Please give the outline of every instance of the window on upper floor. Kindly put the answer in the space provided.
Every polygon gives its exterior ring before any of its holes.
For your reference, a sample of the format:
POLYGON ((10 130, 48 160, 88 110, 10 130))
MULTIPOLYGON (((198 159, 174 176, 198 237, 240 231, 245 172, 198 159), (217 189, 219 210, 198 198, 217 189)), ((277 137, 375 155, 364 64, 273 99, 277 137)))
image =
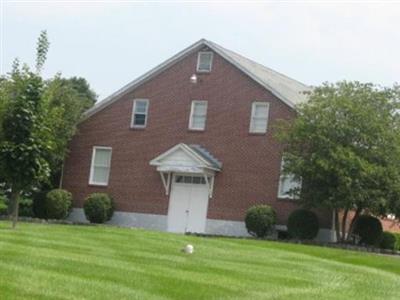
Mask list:
POLYGON ((95 146, 93 148, 91 166, 90 173, 89 184, 94 185, 99 185, 106 186, 108 185, 111 163, 111 159, 112 147, 105 147, 95 146))
POLYGON ((293 194, 293 191, 297 189, 301 188, 301 181, 296 180, 293 174, 284 174, 283 170, 285 162, 283 158, 282 157, 281 165, 281 169, 279 183, 278 194, 278 198, 295 199, 297 199, 297 196, 293 194))
POLYGON ((192 130, 204 130, 205 128, 207 112, 207 101, 205 101, 193 100, 191 104, 191 110, 189 122, 189 129, 192 130))
POLYGON ((147 124, 148 114, 149 100, 147 99, 135 99, 133 105, 132 115, 131 126, 133 128, 145 128, 147 124))
POLYGON ((205 51, 203 51, 198 53, 197 66, 197 71, 200 72, 211 72, 213 56, 213 52, 205 51))
POLYGON ((269 107, 269 103, 265 102, 253 102, 252 105, 251 117, 250 126, 250 133, 266 133, 267 129, 268 121, 269 107))

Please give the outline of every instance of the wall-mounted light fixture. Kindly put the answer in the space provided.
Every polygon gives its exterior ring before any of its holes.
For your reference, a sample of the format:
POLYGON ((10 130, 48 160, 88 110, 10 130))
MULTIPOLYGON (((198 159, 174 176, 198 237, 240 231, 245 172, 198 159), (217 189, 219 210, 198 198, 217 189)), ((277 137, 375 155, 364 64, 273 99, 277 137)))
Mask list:
POLYGON ((190 82, 194 84, 198 83, 197 82, 197 78, 196 74, 193 74, 190 78, 190 82))

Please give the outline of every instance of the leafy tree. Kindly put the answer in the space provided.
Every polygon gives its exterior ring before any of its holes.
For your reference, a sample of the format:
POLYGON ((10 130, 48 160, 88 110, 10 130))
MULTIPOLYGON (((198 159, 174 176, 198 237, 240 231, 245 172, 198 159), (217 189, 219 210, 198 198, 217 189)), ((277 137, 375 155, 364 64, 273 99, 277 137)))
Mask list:
POLYGON ((76 101, 83 102, 81 103, 82 107, 82 111, 84 111, 90 108, 94 105, 97 100, 97 94, 91 89, 89 84, 86 79, 85 79, 81 77, 72 77, 67 79, 65 78, 61 79, 64 85, 68 86, 76 92, 76 101))
POLYGON ((278 129, 277 137, 284 145, 284 155, 285 159, 284 172, 293 174, 295 178, 302 181, 302 188, 291 192, 300 196, 300 201, 307 207, 320 207, 332 209, 335 213, 337 238, 344 240, 349 212, 354 210, 355 214, 350 223, 350 232, 355 221, 362 212, 366 212, 381 215, 391 212, 400 217, 400 127, 399 106, 400 94, 398 85, 391 88, 382 88, 369 83, 349 82, 344 81, 334 84, 325 84, 313 90, 307 103, 299 106, 297 118, 292 121, 282 121, 278 129), (340 229, 339 215, 342 211, 341 225, 340 229))
POLYGON ((18 219, 19 197, 22 192, 28 189, 37 182, 47 178, 50 172, 48 163, 45 159, 47 153, 51 148, 50 141, 47 140, 48 132, 47 128, 44 126, 41 102, 42 84, 41 78, 27 69, 24 69, 14 80, 14 88, 15 94, 11 96, 10 103, 7 107, 2 125, 3 133, 3 139, 0 145, 0 169, 6 183, 11 189, 11 197, 13 221, 13 227, 15 227, 18 219))
POLYGON ((1 95, 5 105, 1 126, 0 155, 0 169, 3 179, 11 191, 11 198, 13 222, 12 225, 14 229, 18 220, 19 200, 21 193, 29 189, 38 182, 42 181, 48 177, 50 173, 49 164, 46 158, 52 149, 53 143, 51 133, 45 122, 45 110, 42 102, 43 86, 43 82, 39 74, 46 57, 48 46, 47 35, 43 31, 38 41, 36 68, 38 73, 34 73, 25 65, 20 67, 18 61, 15 62, 11 73, 2 83, 1 95))
POLYGON ((43 97, 47 113, 46 122, 51 129, 51 133, 54 137, 55 145, 55 150, 50 153, 49 161, 51 165, 52 175, 52 181, 49 188, 53 188, 57 186, 59 182, 62 169, 63 160, 67 154, 68 149, 67 147, 69 142, 77 130, 77 125, 81 119, 84 111, 93 106, 97 97, 95 93, 91 90, 89 85, 85 79, 74 77, 67 79, 63 78, 58 74, 46 83, 45 89, 43 97))
MULTIPOLYGON (((60 74, 46 81, 41 78, 40 73, 44 65, 49 46, 46 31, 42 31, 38 39, 35 73, 31 72, 27 66, 20 66, 19 60, 15 60, 10 74, 0 77, 0 144, 5 147, 5 141, 3 131, 9 122, 16 122, 17 116, 28 123, 24 125, 21 123, 17 126, 25 126, 25 135, 19 140, 13 140, 14 144, 23 144, 26 140, 41 144, 47 144, 47 151, 40 151, 40 157, 45 166, 45 174, 30 176, 29 183, 23 184, 19 193, 14 192, 14 198, 21 193, 34 197, 34 209, 38 216, 45 217, 43 207, 44 195, 50 190, 59 186, 62 169, 63 161, 67 153, 67 146, 72 137, 76 132, 78 123, 81 119, 84 111, 93 106, 97 97, 85 79, 80 77, 62 78, 60 74), (34 98, 30 97, 30 103, 27 99, 28 87, 36 91, 34 98), (29 118, 33 119, 28 122, 29 118)), ((11 187, 10 182, 16 180, 3 177, 4 172, 0 172, 1 189, 10 191, 11 187)), ((0 165, 7 166, 6 148, 1 148, 4 150, 0 165)), ((7 153, 15 152, 14 148, 8 148, 7 153)), ((21 130, 19 127, 14 130, 21 130)), ((17 169, 13 168, 17 174, 17 169)))

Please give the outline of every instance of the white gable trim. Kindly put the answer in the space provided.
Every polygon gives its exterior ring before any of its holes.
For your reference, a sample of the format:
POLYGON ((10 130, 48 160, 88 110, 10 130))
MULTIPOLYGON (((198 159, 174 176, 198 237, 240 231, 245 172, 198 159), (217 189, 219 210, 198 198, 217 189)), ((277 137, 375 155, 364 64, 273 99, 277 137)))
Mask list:
POLYGON ((159 65, 149 71, 126 85, 98 103, 92 108, 85 112, 83 119, 84 120, 95 114, 108 106, 118 100, 124 95, 144 83, 151 79, 183 58, 187 56, 194 51, 206 46, 218 54, 233 65, 252 79, 272 93, 290 107, 295 109, 295 103, 285 97, 257 76, 239 64, 215 44, 204 39, 202 39, 186 48, 159 65))
POLYGON ((150 161, 150 165, 155 166, 161 166, 162 164, 160 161, 174 152, 181 150, 186 153, 186 154, 197 162, 199 163, 199 167, 204 167, 210 169, 216 170, 212 165, 211 167, 210 163, 185 144, 184 143, 180 143, 171 148, 157 157, 150 161))

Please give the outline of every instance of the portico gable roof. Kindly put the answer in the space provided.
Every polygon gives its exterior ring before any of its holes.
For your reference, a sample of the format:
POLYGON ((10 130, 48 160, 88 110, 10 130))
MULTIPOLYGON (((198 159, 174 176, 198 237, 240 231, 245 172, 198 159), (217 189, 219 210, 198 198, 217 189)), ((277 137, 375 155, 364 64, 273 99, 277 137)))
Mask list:
POLYGON ((180 143, 166 151, 150 161, 150 165, 157 166, 157 170, 163 172, 173 171, 174 172, 197 173, 202 173, 204 169, 212 171, 220 171, 222 167, 222 163, 217 160, 213 155, 204 148, 198 145, 187 145, 183 143, 180 143))

